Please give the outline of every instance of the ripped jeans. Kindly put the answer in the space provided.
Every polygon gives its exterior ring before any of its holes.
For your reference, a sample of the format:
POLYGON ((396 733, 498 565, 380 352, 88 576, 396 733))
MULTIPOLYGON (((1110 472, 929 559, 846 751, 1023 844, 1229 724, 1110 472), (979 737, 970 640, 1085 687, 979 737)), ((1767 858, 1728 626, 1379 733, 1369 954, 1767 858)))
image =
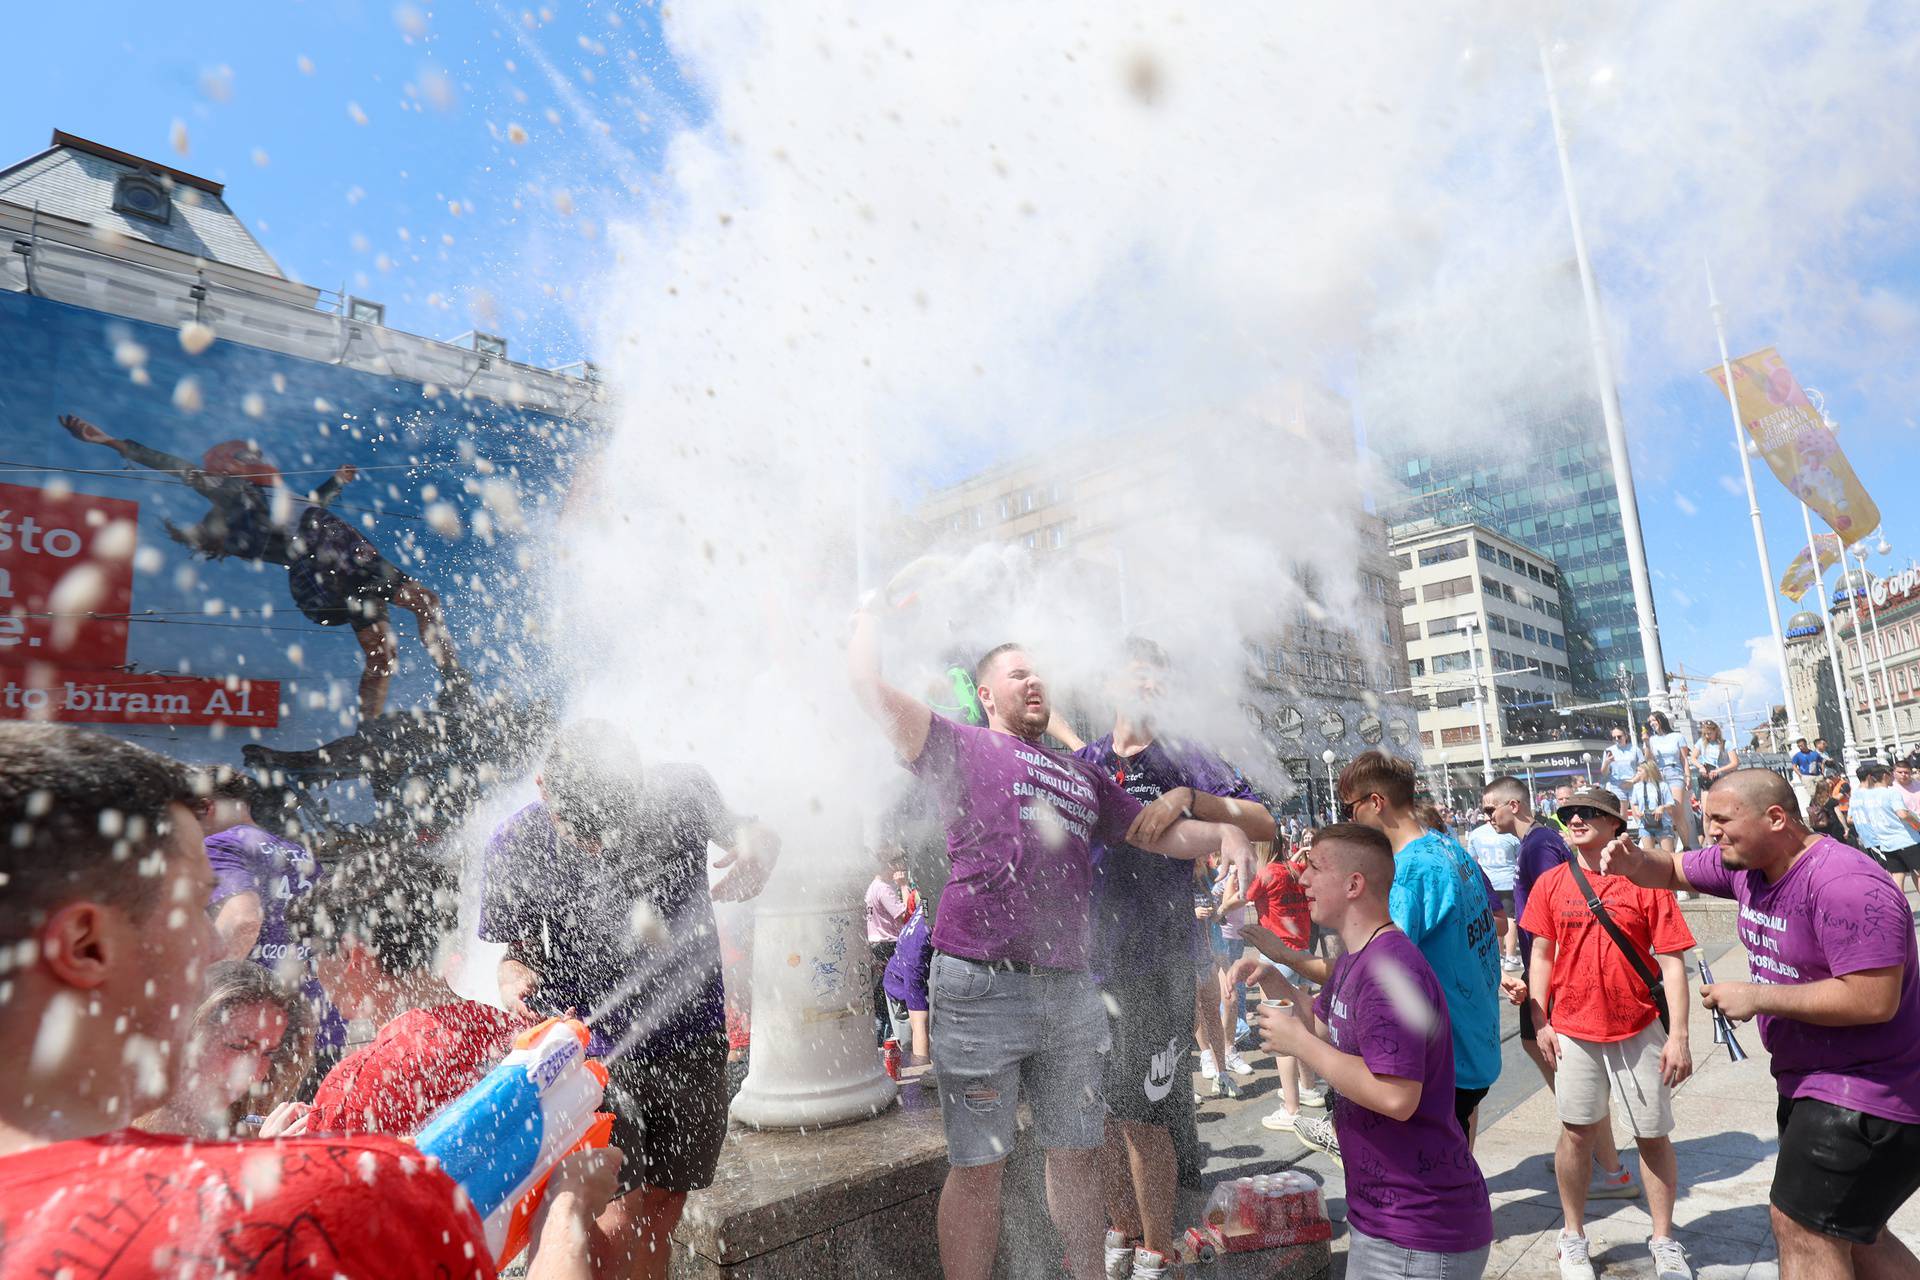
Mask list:
POLYGON ((930 1030, 950 1165, 961 1167, 988 1165, 1004 1159, 1012 1149, 1021 1095, 1031 1106, 1035 1139, 1045 1149, 1095 1149, 1104 1143, 1105 1105, 1101 1089, 1104 1059, 1110 1044, 1109 1019, 1102 999, 1088 972, 1024 973, 941 953, 934 956, 930 978, 930 1030))

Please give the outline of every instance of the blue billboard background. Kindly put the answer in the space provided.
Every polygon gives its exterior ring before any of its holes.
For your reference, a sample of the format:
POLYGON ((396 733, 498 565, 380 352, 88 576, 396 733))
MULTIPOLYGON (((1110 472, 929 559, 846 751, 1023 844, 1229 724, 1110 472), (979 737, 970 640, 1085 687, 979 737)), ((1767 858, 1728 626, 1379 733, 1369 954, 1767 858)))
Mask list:
MULTIPOLYGON (((551 537, 590 431, 565 419, 423 385, 219 340, 192 354, 173 330, 15 292, 0 297, 0 483, 42 490, 56 501, 66 492, 139 503, 124 668, 136 672, 278 682, 277 725, 167 723, 163 718, 104 715, 92 727, 144 740, 184 759, 238 762, 244 743, 303 749, 354 731, 360 723, 358 688, 367 663, 353 625, 319 625, 302 608, 297 575, 285 565, 239 555, 208 556, 201 534, 215 505, 177 466, 141 465, 115 449, 77 437, 61 420, 68 417, 197 469, 258 455, 285 479, 272 519, 295 524, 306 499, 346 465, 356 472, 323 507, 393 568, 438 595, 459 670, 475 690, 537 696, 554 677, 543 628, 551 537)), ((429 706, 443 682, 409 612, 393 606, 389 618, 398 650, 386 711, 429 706)), ((0 650, 0 664, 20 665, 27 655, 0 650)))

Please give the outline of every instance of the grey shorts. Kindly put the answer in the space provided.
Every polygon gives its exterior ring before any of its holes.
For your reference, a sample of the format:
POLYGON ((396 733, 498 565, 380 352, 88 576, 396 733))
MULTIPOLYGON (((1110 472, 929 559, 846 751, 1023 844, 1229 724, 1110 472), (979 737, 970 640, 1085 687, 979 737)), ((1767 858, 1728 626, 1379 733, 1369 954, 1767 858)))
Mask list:
POLYGON ((931 1040, 950 1166, 981 1166, 1004 1160, 1012 1149, 1022 1095, 1032 1108, 1034 1138, 1045 1149, 1094 1149, 1103 1146, 1106 1108, 1100 1087, 1110 1040, 1107 1009, 1090 975, 1084 972, 1024 973, 940 953, 934 956, 930 976, 931 1040))
POLYGON ((1472 1251, 1453 1253, 1424 1252, 1406 1249, 1385 1240, 1367 1235, 1350 1225, 1346 1276, 1368 1280, 1479 1280, 1484 1275, 1490 1253, 1490 1245, 1472 1251))
POLYGON ((1635 1138, 1652 1138, 1670 1135, 1674 1126, 1671 1090, 1662 1082, 1660 1062, 1667 1036, 1657 1020, 1629 1039, 1612 1042, 1583 1041, 1567 1035, 1557 1036, 1561 1057, 1554 1088, 1557 1114, 1565 1124, 1587 1125, 1608 1119, 1611 1098, 1617 1098, 1635 1138))

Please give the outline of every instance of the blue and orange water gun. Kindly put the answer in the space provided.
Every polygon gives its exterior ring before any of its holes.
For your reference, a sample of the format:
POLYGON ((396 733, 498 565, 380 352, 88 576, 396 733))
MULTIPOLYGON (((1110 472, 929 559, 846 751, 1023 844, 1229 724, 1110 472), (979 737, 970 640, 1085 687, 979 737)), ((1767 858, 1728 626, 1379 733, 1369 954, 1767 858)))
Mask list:
POLYGON ((587 1057, 589 1030, 579 1019, 551 1018, 518 1034, 508 1055, 474 1086, 443 1108, 418 1134, 414 1143, 454 1178, 484 1221, 486 1239, 497 1265, 504 1265, 526 1245, 553 1166, 573 1151, 609 1145, 613 1115, 598 1111, 609 1079, 605 1066, 587 1057))

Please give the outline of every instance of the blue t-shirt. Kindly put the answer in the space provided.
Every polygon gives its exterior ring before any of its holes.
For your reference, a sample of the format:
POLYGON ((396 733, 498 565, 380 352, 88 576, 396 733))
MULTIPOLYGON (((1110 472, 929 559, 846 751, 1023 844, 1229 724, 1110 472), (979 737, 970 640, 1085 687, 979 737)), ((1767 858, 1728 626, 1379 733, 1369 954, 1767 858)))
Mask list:
POLYGON ((1807 776, 1816 776, 1820 773, 1824 758, 1820 752, 1811 749, 1794 753, 1791 759, 1798 772, 1807 776))
POLYGON ((1498 988, 1498 941, 1493 931, 1488 897, 1476 864, 1453 838, 1431 831, 1395 852, 1395 872, 1389 903, 1392 919, 1416 945, 1433 969, 1446 999, 1451 1022, 1457 1085, 1464 1090, 1489 1087, 1500 1071, 1498 988))
MULTIPOLYGON (((1192 967, 1195 935, 1193 863, 1119 844, 1095 846, 1092 891, 1092 948, 1090 968, 1097 980, 1135 978, 1160 967, 1192 967)), ((1264 802, 1242 777, 1216 755, 1187 743, 1156 740, 1135 755, 1123 757, 1112 752, 1110 734, 1075 751, 1076 758, 1095 765, 1143 806, 1182 786, 1264 807, 1264 802)))
POLYGON ((1902 816, 1907 812, 1903 793, 1895 786, 1856 788, 1848 814, 1862 842, 1872 849, 1884 852, 1908 848, 1920 840, 1902 816))

